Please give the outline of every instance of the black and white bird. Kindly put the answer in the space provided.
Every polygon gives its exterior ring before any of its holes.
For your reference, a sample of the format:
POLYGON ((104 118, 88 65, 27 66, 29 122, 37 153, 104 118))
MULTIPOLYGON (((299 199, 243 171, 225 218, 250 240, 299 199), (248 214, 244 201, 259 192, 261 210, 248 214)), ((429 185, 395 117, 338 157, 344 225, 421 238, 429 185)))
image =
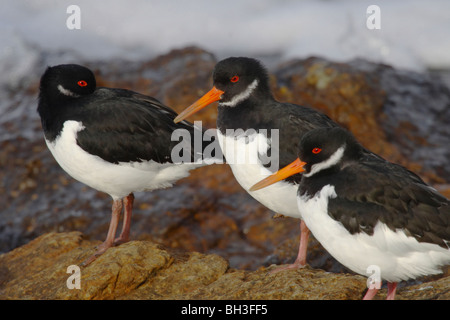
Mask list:
POLYGON ((272 184, 293 174, 303 172, 297 195, 298 208, 306 224, 316 238, 331 255, 344 265, 355 272, 365 276, 370 276, 371 285, 364 298, 372 299, 378 291, 381 280, 385 279, 388 283, 387 299, 394 299, 397 282, 440 273, 443 266, 450 264, 450 201, 440 194, 414 173, 401 166, 367 154, 352 134, 342 128, 323 128, 314 130, 304 135, 301 141, 297 160, 254 186, 255 190, 272 184), (379 275, 379 284, 374 282, 379 275))
POLYGON ((58 163, 73 178, 93 188, 110 195, 113 200, 111 221, 106 239, 98 248, 97 252, 84 263, 89 263, 112 246, 129 240, 130 229, 134 192, 145 191, 170 187, 178 180, 189 175, 189 171, 206 164, 200 155, 194 154, 195 148, 184 149, 191 152, 187 157, 193 161, 185 162, 177 162, 172 159, 172 151, 179 142, 171 139, 173 132, 178 129, 193 136, 200 129, 185 121, 175 125, 173 121, 178 114, 154 98, 128 90, 121 89, 97 87, 95 76, 88 68, 74 64, 67 64, 47 68, 41 79, 38 108, 47 146, 58 163), (123 227, 119 237, 115 237, 122 209, 124 209, 123 227))
MULTIPOLYGON (((232 57, 221 61, 215 66, 213 73, 213 88, 196 102, 186 109, 176 118, 176 122, 183 120, 213 102, 218 101, 217 136, 224 155, 237 181, 250 195, 272 211, 282 215, 301 219, 297 206, 296 196, 300 174, 263 190, 253 191, 249 190, 255 183, 293 161, 297 157, 298 137, 315 128, 322 127, 334 127, 339 126, 327 116, 313 109, 289 103, 282 103, 275 100, 270 90, 267 70, 260 62, 254 59, 245 57, 232 57)), ((298 255, 294 263, 285 267, 278 268, 274 271, 304 266, 306 262, 307 245, 309 232, 302 220, 300 224, 301 235, 298 255)))

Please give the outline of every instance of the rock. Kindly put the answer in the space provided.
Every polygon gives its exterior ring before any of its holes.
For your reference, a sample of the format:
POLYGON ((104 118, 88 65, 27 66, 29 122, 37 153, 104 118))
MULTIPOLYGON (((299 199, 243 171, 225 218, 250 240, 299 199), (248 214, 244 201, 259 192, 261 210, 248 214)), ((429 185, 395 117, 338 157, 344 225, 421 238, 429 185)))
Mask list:
MULTIPOLYGON (((85 267, 81 267, 81 289, 68 290, 67 279, 71 276, 67 272, 67 268, 72 265, 79 265, 82 261, 95 252, 95 245, 100 243, 83 240, 80 232, 72 232, 70 233, 52 233, 46 234, 11 252, 0 256, 0 264, 5 269, 2 273, 0 295, 0 299, 116 299, 135 292, 138 287, 142 287, 147 282, 152 282, 159 270, 168 269, 174 262, 173 256, 152 242, 144 241, 132 241, 109 250, 92 263, 85 267), (22 261, 26 261, 25 266, 22 261)), ((210 264, 205 262, 203 269, 209 268, 210 264)), ((174 274, 180 274, 178 269, 174 274)), ((195 260, 195 253, 194 258, 187 261, 195 260)), ((209 256, 205 256, 206 262, 209 256)))
POLYGON ((400 298, 404 300, 450 300, 450 275, 441 279, 435 281, 423 283, 416 285, 411 286, 401 289, 401 293, 400 298))
MULTIPOLYGON (((189 299, 189 293, 197 289, 208 286, 219 278, 224 275, 228 268, 228 262, 224 259, 217 255, 212 254, 206 255, 194 252, 175 259, 174 263, 167 268, 156 274, 152 280, 148 281, 133 292, 124 297, 126 299, 189 299)), ((207 299, 213 299, 208 297, 204 296, 207 299)))
MULTIPOLYGON (((78 232, 67 233, 47 233, 22 246, 0 256, 0 299, 79 300, 88 300, 92 299, 107 300, 115 299, 152 300, 279 300, 306 299, 310 300, 349 299, 361 299, 365 292, 366 278, 346 273, 331 273, 309 267, 269 274, 273 267, 250 271, 230 269, 228 262, 218 255, 193 252, 177 252, 163 247, 150 241, 132 241, 110 249, 91 264, 80 268, 80 288, 69 289, 67 282, 73 284, 72 272, 67 272, 69 266, 78 265, 95 251, 95 246, 101 242, 85 240, 82 234, 78 232)), ((438 280, 407 287, 403 287, 398 290, 398 299, 449 299, 450 276, 438 280)), ((378 298, 384 298, 386 293, 384 288, 378 298)))
POLYGON ((302 60, 292 60, 280 65, 275 72, 276 80, 276 92, 279 99, 313 107, 322 111, 354 133, 363 145, 391 161, 401 164, 426 177, 431 183, 444 184, 450 180, 450 171, 444 160, 450 157, 450 128, 447 124, 450 117, 450 88, 430 75, 395 69, 389 66, 358 59, 345 63, 338 63, 320 58, 313 57, 302 60))
POLYGON ((344 274, 334 274, 325 272, 321 270, 306 267, 302 269, 285 271, 273 274, 268 273, 274 268, 262 268, 253 272, 239 270, 225 274, 216 281, 208 286, 200 288, 186 296, 191 299, 214 299, 237 300, 290 300, 297 299, 308 300, 341 299, 359 299, 363 293, 364 289, 365 279, 359 276, 344 274))

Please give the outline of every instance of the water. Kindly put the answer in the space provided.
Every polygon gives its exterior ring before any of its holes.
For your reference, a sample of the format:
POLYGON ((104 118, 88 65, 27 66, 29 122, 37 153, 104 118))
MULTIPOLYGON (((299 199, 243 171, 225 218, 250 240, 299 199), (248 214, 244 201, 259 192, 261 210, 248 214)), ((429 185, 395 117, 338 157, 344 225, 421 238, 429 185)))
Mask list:
POLYGON ((129 0, 94 1, 84 0, 73 1, 47 0, 34 1, 18 0, 2 0, 0 16, 0 60, 1 84, 16 85, 29 76, 29 70, 42 63, 42 53, 70 52, 74 54, 53 55, 52 61, 44 61, 53 64, 79 57, 85 60, 105 60, 119 57, 128 60, 139 60, 151 58, 175 48, 197 45, 215 54, 219 59, 231 55, 249 55, 261 57, 268 64, 273 61, 316 55, 337 61, 345 61, 358 57, 407 69, 420 70, 450 67, 450 21, 448 17, 450 2, 445 0, 420 1, 384 0, 375 1, 381 10, 379 30, 369 30, 366 26, 368 15, 365 10, 373 1, 338 0, 334 1, 302 0, 248 0, 210 1, 206 0, 186 1, 181 0, 165 1, 129 0), (66 11, 71 4, 76 4, 80 9, 80 29, 69 30, 66 23, 70 16, 66 11))

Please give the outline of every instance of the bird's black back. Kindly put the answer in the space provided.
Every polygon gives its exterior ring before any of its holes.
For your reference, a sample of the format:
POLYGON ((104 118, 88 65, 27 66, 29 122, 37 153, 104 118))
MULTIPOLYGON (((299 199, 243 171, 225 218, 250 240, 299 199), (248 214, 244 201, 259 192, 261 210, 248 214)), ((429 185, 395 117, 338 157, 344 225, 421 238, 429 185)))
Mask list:
MULTIPOLYGON (((174 130, 185 130, 191 136, 190 158, 191 162, 197 160, 199 156, 195 154, 194 145, 194 132, 201 136, 205 133, 185 120, 175 125, 173 119, 178 115, 173 110, 164 105, 156 99, 124 89, 98 88, 91 94, 72 99, 58 106, 45 106, 45 99, 40 100, 40 109, 44 112, 48 107, 58 111, 53 111, 51 115, 42 119, 45 135, 48 140, 53 141, 61 132, 64 122, 68 120, 80 121, 84 127, 77 135, 77 144, 84 150, 105 160, 113 163, 152 160, 158 162, 172 162, 171 154, 173 149, 180 141, 171 139, 174 130)), ((201 152, 211 142, 202 140, 201 152)))
POLYGON ((363 232, 372 235, 378 222, 384 223, 393 231, 401 229, 420 242, 434 243, 444 248, 449 248, 450 240, 450 201, 425 183, 420 177, 400 165, 394 164, 367 153, 361 153, 361 159, 340 163, 340 168, 331 168, 318 173, 311 177, 303 177, 299 190, 299 195, 315 195, 324 185, 334 185, 337 197, 329 199, 328 210, 329 216, 340 223, 352 234, 363 232))

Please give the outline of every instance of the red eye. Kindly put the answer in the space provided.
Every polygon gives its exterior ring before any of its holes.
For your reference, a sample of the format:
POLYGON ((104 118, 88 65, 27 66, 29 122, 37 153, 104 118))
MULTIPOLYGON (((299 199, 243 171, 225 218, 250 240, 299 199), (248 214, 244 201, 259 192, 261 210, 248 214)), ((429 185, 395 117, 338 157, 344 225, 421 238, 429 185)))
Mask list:
POLYGON ((234 83, 238 81, 239 81, 239 76, 234 76, 229 80, 234 83))
POLYGON ((79 80, 77 84, 81 87, 84 87, 88 85, 89 84, 85 81, 83 80, 80 80, 80 82, 79 80))
POLYGON ((321 152, 323 150, 321 148, 317 148, 317 147, 313 149, 312 152, 312 153, 317 154, 321 152))

